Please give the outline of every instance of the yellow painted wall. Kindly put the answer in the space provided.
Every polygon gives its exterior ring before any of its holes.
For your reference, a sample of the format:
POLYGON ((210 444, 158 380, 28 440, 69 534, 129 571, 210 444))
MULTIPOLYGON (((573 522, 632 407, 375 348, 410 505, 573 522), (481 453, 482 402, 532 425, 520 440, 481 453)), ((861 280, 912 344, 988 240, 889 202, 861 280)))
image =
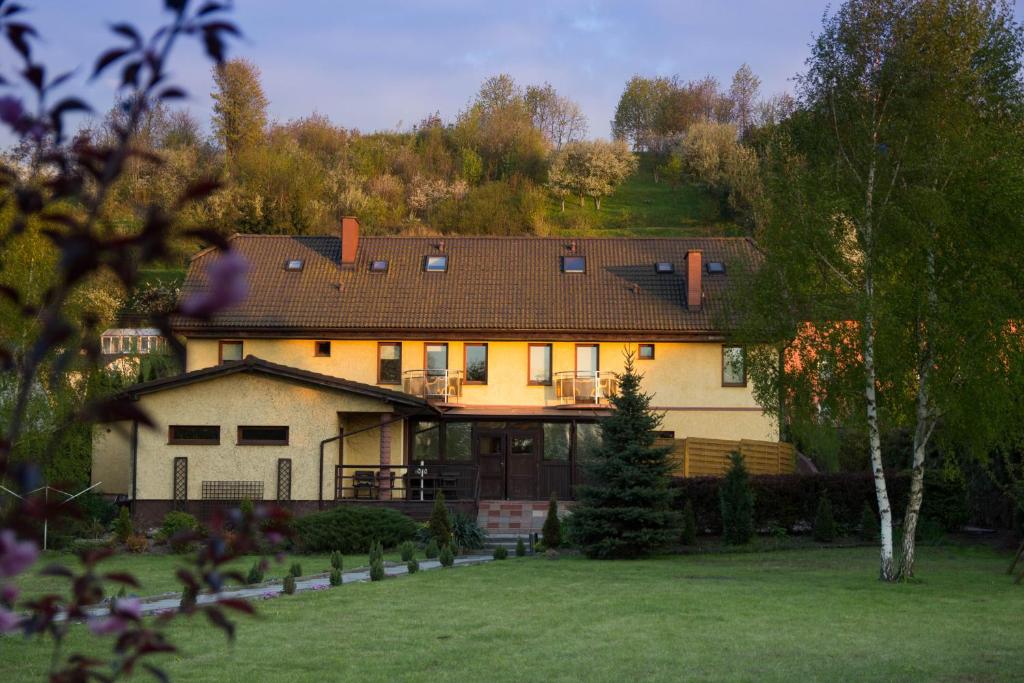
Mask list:
MULTIPOLYGON (((188 498, 201 499, 202 481, 263 481, 265 500, 276 497, 278 458, 292 458, 292 500, 317 500, 319 441, 337 434, 340 411, 347 431, 379 422, 381 413, 393 416, 391 405, 376 399, 298 384, 283 379, 240 373, 141 396, 139 406, 153 418, 156 428, 139 427, 137 463, 137 498, 142 499, 172 499, 174 457, 188 457, 188 498), (236 444, 238 425, 289 425, 289 446, 249 446, 236 444), (221 425, 221 444, 209 446, 167 444, 169 426, 173 424, 194 425, 221 425)), ((131 449, 127 439, 117 440, 105 431, 106 425, 96 427, 93 469, 94 482, 103 479, 106 492, 128 492, 127 480, 131 449), (118 481, 115 491, 105 482, 118 481)), ((379 463, 379 430, 372 430, 347 440, 345 454, 349 462, 379 463)), ((324 499, 334 498, 334 470, 339 452, 336 442, 325 447, 324 499)), ((402 464, 404 427, 401 421, 391 424, 392 463, 402 464)))
MULTIPOLYGON (((655 343, 655 359, 637 361, 637 367, 644 375, 644 389, 653 396, 652 406, 667 410, 663 429, 675 431, 677 438, 696 436, 711 438, 778 440, 778 427, 762 413, 753 396, 752 387, 721 387, 722 345, 717 343, 655 343)), ((265 339, 245 339, 243 353, 273 362, 371 384, 377 381, 377 341, 333 340, 331 357, 315 357, 313 340, 265 339)), ((557 404, 554 386, 530 386, 527 382, 528 343, 524 341, 488 342, 488 385, 465 385, 459 402, 467 405, 550 406, 557 404)), ((218 340, 188 339, 187 370, 194 370, 215 365, 218 358, 218 340)), ((620 372, 623 368, 623 350, 629 344, 635 350, 639 340, 599 343, 600 370, 620 372)), ((553 373, 575 370, 575 342, 552 342, 553 373)), ((403 341, 403 370, 422 369, 424 365, 424 341, 403 341)), ((464 342, 448 342, 450 369, 464 370, 464 342)))
POLYGON ((92 446, 91 484, 101 483, 97 490, 103 493, 128 495, 130 491, 130 440, 132 427, 130 422, 99 423, 93 428, 92 446))

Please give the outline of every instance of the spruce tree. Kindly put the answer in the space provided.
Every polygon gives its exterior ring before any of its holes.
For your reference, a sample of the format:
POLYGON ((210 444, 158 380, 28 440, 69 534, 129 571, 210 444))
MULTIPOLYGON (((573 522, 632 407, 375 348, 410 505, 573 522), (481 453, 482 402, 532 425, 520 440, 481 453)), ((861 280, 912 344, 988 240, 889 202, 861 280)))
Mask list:
POLYGON ((449 513, 445 503, 444 493, 439 491, 434 501, 431 517, 428 524, 429 530, 432 537, 436 542, 438 547, 442 548, 449 545, 452 539, 451 522, 449 513))
POLYGON ((543 539, 544 543, 547 548, 557 549, 561 544, 561 523, 558 514, 558 506, 556 496, 552 494, 543 528, 543 539))
POLYGON ((636 372, 633 352, 626 351, 625 371, 618 378, 618 394, 611 398, 612 414, 601 422, 602 443, 589 457, 585 467, 586 483, 578 487, 578 504, 569 520, 573 538, 589 558, 629 558, 643 556, 669 545, 678 539, 681 521, 679 513, 673 510, 670 483, 671 464, 668 457, 669 449, 654 447, 656 433, 662 418, 650 410, 650 397, 640 390, 641 375, 636 372))
POLYGON ((743 457, 735 452, 730 455, 732 464, 723 481, 719 491, 723 528, 723 536, 726 543, 733 545, 742 545, 748 543, 753 535, 753 495, 743 457))

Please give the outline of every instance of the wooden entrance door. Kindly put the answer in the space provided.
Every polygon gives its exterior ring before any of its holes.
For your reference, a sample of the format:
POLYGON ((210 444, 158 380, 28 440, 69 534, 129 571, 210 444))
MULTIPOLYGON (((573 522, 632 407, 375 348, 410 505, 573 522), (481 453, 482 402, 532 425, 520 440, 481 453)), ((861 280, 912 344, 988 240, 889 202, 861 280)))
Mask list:
POLYGON ((537 487, 539 460, 539 442, 538 433, 534 430, 509 430, 508 435, 508 498, 512 500, 534 500, 537 495, 537 487))
POLYGON ((507 447, 507 439, 504 431, 477 431, 475 440, 480 480, 480 497, 484 499, 496 499, 500 500, 505 498, 505 462, 507 447))

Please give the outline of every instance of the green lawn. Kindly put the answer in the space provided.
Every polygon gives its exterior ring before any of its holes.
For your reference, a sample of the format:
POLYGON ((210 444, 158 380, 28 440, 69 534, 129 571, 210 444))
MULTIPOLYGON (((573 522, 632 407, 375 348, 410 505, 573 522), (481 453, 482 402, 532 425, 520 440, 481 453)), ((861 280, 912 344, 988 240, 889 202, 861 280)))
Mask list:
MULTIPOLYGON (((633 562, 595 562, 572 558, 526 558, 285 597, 259 603, 259 618, 242 622, 235 645, 225 644, 220 633, 199 622, 182 622, 170 631, 183 652, 162 659, 172 677, 188 681, 475 680, 1019 680, 1024 659, 1024 589, 1005 576, 1006 558, 980 548, 922 548, 918 583, 885 586, 875 580, 876 554, 867 548, 673 557, 633 562)), ((37 680, 44 675, 47 652, 40 644, 7 637, 0 641, 0 680, 37 680)), ((95 641, 84 628, 77 628, 71 646, 81 648, 95 641)))
MULTIPOLYGON (((139 555, 127 553, 118 555, 103 561, 100 566, 101 572, 130 572, 142 584, 142 589, 130 589, 130 593, 148 596, 173 591, 180 591, 181 587, 174 575, 174 570, 182 564, 183 556, 167 555, 139 555)), ((324 554, 314 555, 299 555, 287 558, 282 564, 271 557, 264 579, 282 578, 287 572, 292 562, 299 562, 305 576, 330 571, 329 555, 324 554)), ((66 594, 67 580, 58 577, 40 576, 38 571, 18 577, 17 584, 24 598, 55 592, 66 594)), ((52 564, 59 564, 77 568, 77 559, 69 553, 46 553, 36 567, 36 571, 52 564)), ((343 562, 345 572, 368 566, 367 555, 345 555, 343 562)), ((239 571, 245 574, 257 558, 253 556, 241 558, 229 564, 227 568, 239 571)), ((385 553, 385 560, 396 562, 400 559, 397 552, 385 553)), ((115 592, 121 587, 117 584, 109 584, 115 592)))
POLYGON ((600 211, 596 210, 592 200, 588 199, 581 208, 577 198, 567 197, 564 214, 559 201, 549 197, 547 208, 547 217, 557 231, 576 232, 598 236, 722 236, 743 234, 738 226, 720 220, 717 201, 704 189, 695 185, 672 186, 666 182, 654 183, 653 161, 649 156, 641 154, 639 171, 632 176, 609 197, 604 198, 600 211))

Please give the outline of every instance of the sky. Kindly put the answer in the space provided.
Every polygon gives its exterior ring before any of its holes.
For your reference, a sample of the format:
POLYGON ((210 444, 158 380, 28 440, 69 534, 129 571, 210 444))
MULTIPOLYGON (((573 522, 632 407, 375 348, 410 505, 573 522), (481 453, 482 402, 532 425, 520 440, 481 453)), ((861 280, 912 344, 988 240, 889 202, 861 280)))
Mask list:
MULTIPOLYGON (((761 80, 762 96, 792 90, 792 77, 802 70, 812 40, 829 5, 823 0, 640 0, 615 2, 458 0, 412 2, 319 0, 235 0, 233 18, 245 36, 231 45, 229 55, 250 58, 261 70, 271 119, 285 121, 318 112, 336 124, 365 131, 407 129, 435 110, 447 121, 453 120, 488 76, 507 72, 523 85, 547 82, 580 104, 589 121, 591 137, 607 137, 615 106, 626 81, 635 74, 696 79, 710 73, 726 86, 739 65, 749 63, 761 80)), ((128 20, 149 31, 161 21, 161 0, 27 0, 32 20, 42 33, 41 56, 52 68, 77 68, 74 85, 100 113, 110 107, 116 90, 112 78, 88 84, 95 56, 118 41, 108 30, 111 22, 128 20)), ((185 105, 207 128, 212 104, 210 66, 197 42, 184 43, 172 59, 173 78, 191 94, 185 105)), ((1024 0, 1015 5, 1020 20, 1024 0)))

